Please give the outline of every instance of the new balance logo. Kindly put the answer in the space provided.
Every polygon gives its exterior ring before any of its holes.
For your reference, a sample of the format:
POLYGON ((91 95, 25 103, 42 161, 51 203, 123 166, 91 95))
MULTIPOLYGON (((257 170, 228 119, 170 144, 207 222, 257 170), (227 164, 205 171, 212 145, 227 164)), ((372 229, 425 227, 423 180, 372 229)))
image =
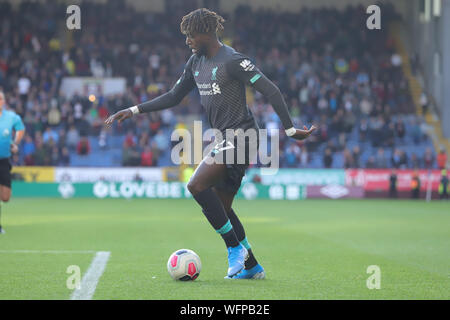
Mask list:
POLYGON ((226 141, 224 140, 220 143, 216 144, 216 145, 212 151, 211 157, 212 156, 214 155, 212 154, 216 154, 220 152, 221 151, 227 150, 233 148, 235 148, 233 144, 229 141, 228 140, 226 146, 222 147, 219 146, 223 146, 226 141))
POLYGON ((219 85, 217 83, 213 83, 212 86, 213 94, 221 94, 221 91, 219 85))
POLYGON ((244 60, 240 63, 240 66, 246 71, 252 71, 254 69, 254 65, 247 59, 246 59, 244 60))

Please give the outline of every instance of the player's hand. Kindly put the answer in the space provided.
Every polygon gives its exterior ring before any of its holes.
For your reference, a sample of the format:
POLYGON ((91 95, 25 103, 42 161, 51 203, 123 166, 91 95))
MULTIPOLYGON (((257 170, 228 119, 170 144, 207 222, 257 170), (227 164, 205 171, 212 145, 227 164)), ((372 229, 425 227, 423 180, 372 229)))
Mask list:
POLYGON ((296 129, 296 133, 293 135, 291 137, 297 140, 303 140, 309 137, 312 133, 314 131, 317 129, 313 124, 309 130, 306 126, 304 126, 302 131, 302 129, 296 129))
POLYGON ((10 149, 11 153, 16 154, 18 151, 19 150, 18 146, 14 143, 13 144, 12 142, 11 147, 10 149))
POLYGON ((112 115, 105 120, 105 124, 111 124, 116 120, 120 123, 124 120, 132 117, 133 116, 133 112, 132 111, 128 109, 126 109, 119 111, 112 115))

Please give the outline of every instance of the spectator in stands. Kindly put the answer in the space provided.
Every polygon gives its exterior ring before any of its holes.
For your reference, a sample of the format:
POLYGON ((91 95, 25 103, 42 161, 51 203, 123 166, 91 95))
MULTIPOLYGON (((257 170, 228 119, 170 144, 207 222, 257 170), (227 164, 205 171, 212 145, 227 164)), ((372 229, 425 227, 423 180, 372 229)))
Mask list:
POLYGON ((420 191, 421 183, 419 176, 418 171, 415 171, 413 174, 411 181, 411 195, 412 199, 419 199, 420 195, 420 191))
POLYGON ((405 151, 404 150, 400 150, 400 168, 402 169, 406 169, 408 166, 408 157, 405 151))
POLYGON ((58 142, 58 135, 51 127, 47 127, 47 128, 43 134, 42 136, 44 144, 49 142, 49 140, 53 140, 54 142, 58 142))
POLYGON ((447 155, 445 150, 442 146, 440 150, 440 151, 437 157, 437 161, 438 169, 440 169, 441 170, 446 168, 447 162, 447 155))
POLYGON ((80 138, 78 131, 75 126, 76 125, 71 125, 71 126, 67 134, 67 140, 66 138, 68 148, 71 149, 75 149, 77 145, 80 138))
POLYGON ((105 129, 102 129, 100 132, 98 140, 99 147, 102 149, 103 149, 107 148, 107 133, 105 129))
POLYGON ((395 168, 394 170, 392 170, 390 175, 389 182, 390 187, 389 188, 389 197, 392 198, 397 198, 397 176, 395 168))
POLYGON ((364 97, 361 101, 360 104, 360 110, 363 115, 363 116, 367 116, 371 114, 372 112, 372 104, 368 99, 364 97))
POLYGON ((432 169, 434 166, 434 160, 435 162, 434 156, 432 152, 431 148, 427 147, 429 148, 426 148, 425 153, 423 158, 424 166, 427 169, 432 169))
POLYGON ((67 136, 66 129, 65 131, 62 127, 58 132, 58 138, 57 145, 59 150, 62 150, 67 144, 67 136))
POLYGON ((395 132, 397 137, 403 140, 406 131, 404 123, 401 119, 397 121, 395 125, 395 132))
POLYGON ((356 123, 356 118, 354 113, 350 110, 346 110, 345 115, 344 113, 343 126, 344 132, 349 133, 352 131, 356 123))
POLYGON ((149 146, 145 146, 143 151, 141 154, 141 161, 140 165, 143 166, 152 166, 153 164, 153 155, 150 147, 149 146))
POLYGON ((417 119, 412 119, 411 122, 411 135, 415 144, 417 145, 418 144, 422 141, 422 132, 417 119))
POLYGON ((50 154, 51 160, 51 165, 54 166, 58 166, 60 163, 60 156, 59 151, 56 145, 53 145, 50 150, 51 150, 51 156, 50 154))
POLYGON ((139 145, 139 149, 143 150, 145 147, 149 145, 150 138, 148 132, 144 131, 140 134, 138 145, 139 145))
POLYGON ((31 166, 35 165, 34 158, 33 159, 33 154, 30 154, 24 157, 24 161, 23 162, 25 166, 31 166))
POLYGON ((91 133, 94 135, 98 135, 100 132, 103 123, 100 117, 99 116, 99 112, 96 105, 92 104, 91 108, 88 111, 86 116, 86 120, 88 121, 91 128, 91 133))
POLYGON ((365 142, 368 135, 369 126, 368 128, 368 122, 366 118, 362 118, 359 125, 359 140, 360 138, 361 142, 365 142))
POLYGON ((77 154, 80 155, 87 155, 90 153, 91 149, 89 140, 86 136, 82 136, 84 137, 81 137, 77 145, 77 154))
POLYGON ((354 160, 352 154, 349 149, 345 148, 343 152, 344 162, 344 168, 346 169, 353 168, 354 166, 354 160))
POLYGON ((301 153, 300 147, 295 143, 292 143, 289 147, 285 156, 286 160, 286 166, 290 168, 293 168, 298 167, 300 153, 301 153))
POLYGON ((153 155, 153 164, 154 166, 158 166, 159 161, 160 157, 160 150, 159 150, 155 141, 151 141, 150 146, 151 144, 151 148, 153 155))
POLYGON ((370 156, 367 161, 366 164, 366 168, 368 169, 372 169, 377 168, 377 166, 376 161, 374 156, 370 156))
POLYGON ((61 155, 60 160, 58 165, 65 166, 69 166, 70 164, 70 156, 69 149, 67 147, 63 147, 61 153, 61 155))
POLYGON ((87 120, 87 115, 85 115, 80 118, 81 119, 76 120, 75 124, 80 136, 87 136, 91 134, 92 132, 90 123, 87 120))
POLYGON ((327 122, 322 122, 318 129, 318 133, 313 137, 319 137, 315 139, 319 139, 320 143, 326 142, 328 139, 328 125, 325 123, 327 122))
POLYGON ((393 168, 400 169, 398 168, 402 169, 406 168, 407 164, 407 160, 405 152, 399 149, 395 149, 392 155, 391 160, 391 164, 393 168))
POLYGON ((136 146, 137 142, 136 136, 133 133, 130 129, 125 137, 124 143, 126 147, 132 147, 136 146))
POLYGON ((378 168, 388 168, 387 161, 383 148, 378 148, 377 153, 375 159, 375 167, 378 168))
POLYGON ((55 105, 51 107, 49 112, 48 113, 48 124, 53 127, 55 127, 59 125, 61 121, 61 113, 57 107, 56 105, 55 105))
POLYGON ((306 168, 308 166, 309 158, 308 150, 305 144, 301 147, 300 160, 300 165, 302 168, 306 168))
POLYGON ((36 138, 36 149, 33 157, 33 161, 35 165, 42 166, 50 165, 49 151, 47 149, 44 145, 42 138, 38 138, 37 140, 36 138))
POLYGON ((395 136, 395 125, 393 122, 389 122, 385 127, 384 132, 384 143, 385 147, 391 148, 394 146, 395 142, 394 140, 395 136))
POLYGON ((24 156, 25 157, 32 156, 36 149, 35 144, 33 141, 32 137, 30 135, 26 134, 25 137, 22 152, 24 156))
POLYGON ((354 146, 352 153, 353 161, 353 168, 357 168, 361 167, 360 159, 361 153, 360 155, 360 150, 359 146, 354 146))
POLYGON ((420 103, 422 110, 422 116, 426 117, 425 116, 428 110, 428 98, 426 93, 424 92, 422 92, 420 96, 420 103))
POLYGON ((325 151, 325 153, 323 157, 323 166, 326 168, 331 168, 332 166, 333 161, 333 157, 332 150, 330 148, 326 148, 325 151))
POLYGON ((23 73, 19 79, 18 79, 17 83, 18 91, 20 96, 21 102, 22 100, 22 105, 25 105, 28 99, 28 94, 31 86, 31 82, 29 78, 24 74, 23 73))
POLYGON ((169 136, 165 135, 162 130, 158 130, 156 135, 154 137, 154 142, 155 142, 157 147, 160 152, 161 153, 168 149, 169 147, 169 136))
POLYGON ((108 110, 105 105, 102 104, 98 109, 98 115, 101 123, 103 123, 109 115, 109 114, 108 110))
POLYGON ((418 157, 415 153, 412 153, 410 160, 410 166, 408 166, 412 169, 417 169, 421 167, 420 159, 418 157))
POLYGON ((448 170, 445 169, 441 170, 441 178, 439 187, 438 191, 439 191, 440 198, 441 200, 444 199, 448 200, 449 198, 449 192, 448 188, 449 184, 449 179, 447 175, 447 171, 448 170))
POLYGON ((141 162, 141 156, 137 149, 136 145, 129 145, 129 144, 125 142, 123 147, 122 158, 122 165, 125 166, 138 166, 141 162))
POLYGON ((346 134, 343 132, 339 134, 338 137, 336 148, 336 151, 342 151, 346 148, 347 142, 346 134))

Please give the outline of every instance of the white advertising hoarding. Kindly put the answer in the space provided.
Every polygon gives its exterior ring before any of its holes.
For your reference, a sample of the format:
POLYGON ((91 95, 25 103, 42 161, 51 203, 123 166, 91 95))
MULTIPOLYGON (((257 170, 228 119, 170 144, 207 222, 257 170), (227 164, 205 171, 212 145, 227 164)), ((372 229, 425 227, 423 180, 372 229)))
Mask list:
POLYGON ((69 98, 76 94, 76 93, 82 96, 86 96, 93 95, 97 96, 101 94, 105 96, 108 96, 116 94, 124 93, 126 89, 126 78, 104 78, 82 77, 64 77, 62 81, 61 87, 61 91, 65 96, 69 98))
POLYGON ((162 168, 144 168, 138 167, 116 168, 88 168, 78 167, 80 168, 72 167, 55 167, 55 182, 64 182, 69 181, 73 183, 84 183, 101 181, 116 182, 126 182, 139 180, 144 181, 152 181, 157 182, 163 180, 163 172, 162 168))

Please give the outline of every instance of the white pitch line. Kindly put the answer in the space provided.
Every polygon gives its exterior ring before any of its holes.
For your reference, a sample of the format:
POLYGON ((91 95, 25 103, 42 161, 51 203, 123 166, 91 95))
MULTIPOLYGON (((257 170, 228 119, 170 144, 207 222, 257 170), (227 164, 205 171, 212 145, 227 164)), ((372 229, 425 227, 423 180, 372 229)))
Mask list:
POLYGON ((91 254, 96 252, 97 251, 87 250, 83 251, 79 250, 72 251, 68 250, 0 250, 0 253, 28 253, 47 254, 69 254, 73 253, 78 254, 91 254))
POLYGON ((96 254, 89 267, 87 271, 83 277, 79 289, 75 289, 71 296, 70 300, 88 300, 92 299, 96 289, 98 282, 104 271, 107 263, 110 256, 110 252, 106 251, 100 251, 96 253, 96 254))

